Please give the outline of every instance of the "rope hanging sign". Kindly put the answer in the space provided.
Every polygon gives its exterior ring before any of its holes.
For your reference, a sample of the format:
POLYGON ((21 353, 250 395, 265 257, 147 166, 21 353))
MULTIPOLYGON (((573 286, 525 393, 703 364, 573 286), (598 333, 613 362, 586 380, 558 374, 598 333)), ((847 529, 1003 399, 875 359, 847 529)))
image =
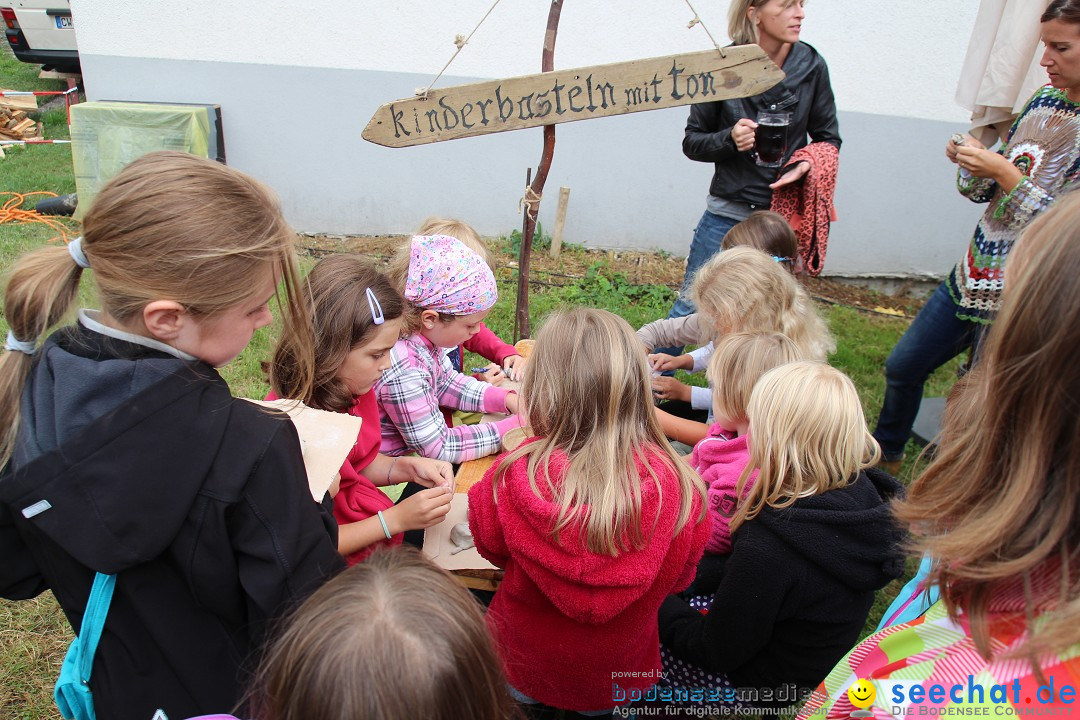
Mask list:
POLYGON ((755 95, 770 89, 785 76, 757 44, 724 48, 723 53, 712 50, 542 73, 429 90, 415 97, 391 102, 380 106, 362 133, 363 139, 388 147, 405 147, 500 132, 755 95))

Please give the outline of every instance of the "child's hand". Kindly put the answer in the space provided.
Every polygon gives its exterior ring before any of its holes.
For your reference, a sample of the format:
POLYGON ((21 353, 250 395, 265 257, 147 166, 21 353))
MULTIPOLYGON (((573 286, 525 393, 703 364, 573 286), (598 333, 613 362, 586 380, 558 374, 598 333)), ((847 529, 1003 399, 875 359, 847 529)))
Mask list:
POLYGON ((392 535, 409 530, 428 528, 441 522, 449 511, 453 493, 451 489, 442 486, 423 490, 410 497, 383 513, 389 529, 392 535))
POLYGON ((671 377, 665 376, 661 376, 650 379, 654 397, 665 400, 677 400, 689 402, 691 398, 691 387, 671 377))
POLYGON ((519 408, 519 400, 517 392, 510 392, 506 398, 506 407, 509 414, 514 415, 518 414, 519 408))
POLYGON ((673 356, 662 353, 648 355, 649 364, 653 371, 661 372, 680 369, 693 370, 693 357, 688 354, 673 356))
POLYGON ((528 363, 527 359, 519 355, 514 354, 504 359, 503 364, 503 368, 510 380, 516 382, 523 382, 525 369, 528 363))
POLYGON ((498 365, 490 362, 479 375, 481 380, 489 383, 495 386, 499 386, 503 380, 508 377, 498 365))
POLYGON ((446 461, 420 457, 404 456, 398 458, 397 462, 394 468, 394 483, 411 481, 429 488, 438 487, 453 488, 454 479, 452 465, 446 461))

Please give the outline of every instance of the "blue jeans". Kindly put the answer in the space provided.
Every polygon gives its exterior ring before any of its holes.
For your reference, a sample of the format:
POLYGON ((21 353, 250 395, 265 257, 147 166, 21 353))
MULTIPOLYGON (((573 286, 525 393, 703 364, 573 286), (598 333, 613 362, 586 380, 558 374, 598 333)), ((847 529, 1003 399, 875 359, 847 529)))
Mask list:
MULTIPOLYGON (((688 295, 694 276, 703 264, 720 252, 723 239, 729 230, 740 221, 736 219, 717 215, 706 210, 695 229, 687 260, 687 266, 682 286, 678 297, 669 313, 668 318, 677 318, 697 312, 688 295)), ((653 352, 680 355, 684 347, 655 348, 653 352)))
POLYGON ((885 365, 886 375, 886 390, 882 409, 873 435, 879 443, 885 460, 891 461, 901 459, 920 407, 925 382, 932 372, 970 347, 974 363, 986 325, 958 318, 956 314, 959 307, 950 295, 946 281, 939 285, 887 358, 885 365))

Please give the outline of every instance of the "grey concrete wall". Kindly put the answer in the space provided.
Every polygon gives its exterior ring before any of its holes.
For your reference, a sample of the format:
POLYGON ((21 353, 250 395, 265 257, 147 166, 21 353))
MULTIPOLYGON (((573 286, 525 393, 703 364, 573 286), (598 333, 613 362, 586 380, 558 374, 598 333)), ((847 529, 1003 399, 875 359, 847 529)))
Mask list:
MULTIPOLYGON (((338 233, 406 233, 430 215, 459 216, 487 235, 503 234, 521 225, 517 201, 523 194, 526 167, 537 165, 541 148, 541 130, 531 129, 403 149, 386 149, 363 141, 359 134, 378 105, 409 94, 431 77, 404 73, 98 55, 81 56, 89 99, 221 104, 228 163, 267 182, 281 195, 288 218, 300 231, 338 233)), ((841 112, 843 144, 837 200, 839 221, 833 225, 825 274, 845 276, 942 276, 961 255, 981 210, 955 193, 952 166, 944 159, 943 146, 956 124, 867 113, 841 112)), ((679 149, 687 110, 679 108, 558 126, 556 149, 540 220, 551 228, 559 186, 572 188, 565 240, 590 246, 662 249, 683 256, 705 201, 712 166, 686 160, 679 149)), ((473 79, 446 77, 439 84, 455 84, 473 79)))

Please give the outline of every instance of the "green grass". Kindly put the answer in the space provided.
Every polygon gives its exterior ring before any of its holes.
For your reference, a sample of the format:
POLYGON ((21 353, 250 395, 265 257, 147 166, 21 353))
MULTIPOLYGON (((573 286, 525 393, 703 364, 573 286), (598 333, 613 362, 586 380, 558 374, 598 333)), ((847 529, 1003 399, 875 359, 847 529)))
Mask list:
POLYGON ((8 720, 40 720, 44 718, 60 719, 60 715, 52 701, 52 686, 58 674, 63 656, 72 637, 67 621, 49 592, 31 600, 16 602, 0 601, 0 716, 8 720))
POLYGON ((40 66, 34 64, 24 63, 16 59, 6 39, 0 43, 0 89, 19 91, 48 91, 67 90, 67 83, 62 80, 44 80, 39 78, 40 66))

